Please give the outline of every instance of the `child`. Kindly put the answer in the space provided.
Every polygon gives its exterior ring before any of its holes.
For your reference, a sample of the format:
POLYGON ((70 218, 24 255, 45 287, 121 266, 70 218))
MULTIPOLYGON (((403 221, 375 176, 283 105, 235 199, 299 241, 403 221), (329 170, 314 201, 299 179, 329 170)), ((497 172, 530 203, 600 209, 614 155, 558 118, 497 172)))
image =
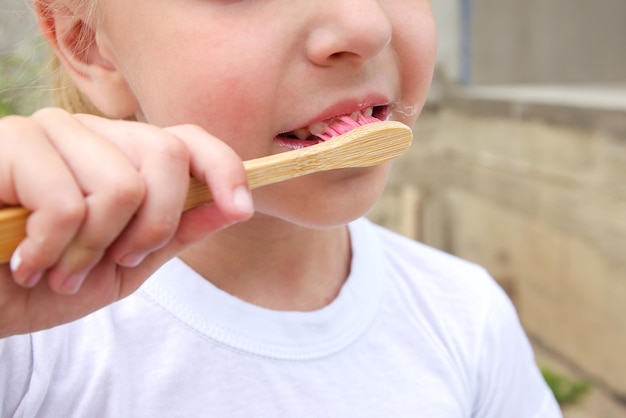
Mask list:
POLYGON ((389 165, 321 173, 258 189, 251 196, 241 161, 316 143, 314 135, 349 118, 361 121, 392 119, 412 125, 424 103, 435 61, 435 30, 428 0, 260 0, 34 0, 39 27, 76 89, 62 90, 64 110, 47 108, 29 117, 8 117, 0 122, 0 203, 30 208, 26 238, 0 272, 0 414, 4 417, 409 417, 560 417, 560 412, 535 365, 532 352, 510 302, 482 269, 391 233, 361 218, 381 194, 389 165), (216 202, 181 214, 190 175, 208 183, 216 202))

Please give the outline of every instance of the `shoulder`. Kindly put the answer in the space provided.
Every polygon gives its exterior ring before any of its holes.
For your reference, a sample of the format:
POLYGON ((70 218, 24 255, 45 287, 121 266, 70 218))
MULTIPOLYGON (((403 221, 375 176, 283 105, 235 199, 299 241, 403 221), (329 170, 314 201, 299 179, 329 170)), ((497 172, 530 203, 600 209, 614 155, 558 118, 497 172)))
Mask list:
POLYGON ((373 223, 366 221, 359 224, 359 227, 370 229, 371 236, 379 242, 379 250, 382 254, 389 280, 393 286, 398 286, 414 289, 422 294, 427 294, 431 297, 447 299, 456 304, 463 303, 473 304, 484 306, 487 301, 494 297, 498 298, 502 297, 500 288, 487 271, 481 266, 409 238, 403 236, 373 223))
POLYGON ((473 401, 472 409, 477 417, 523 416, 560 417, 558 406, 541 375, 535 362, 532 348, 520 322, 515 307, 501 288, 483 267, 430 247, 373 224, 365 223, 361 227, 368 228, 379 242, 385 265, 386 277, 386 294, 383 306, 391 319, 385 323, 403 322, 404 334, 412 333, 418 336, 416 344, 427 345, 432 348, 431 358, 448 365, 463 382, 469 396, 473 401))
POLYGON ((358 227, 369 230, 369 241, 376 242, 377 250, 370 252, 380 254, 378 259, 372 256, 360 262, 369 264, 382 263, 383 280, 384 294, 381 305, 387 317, 402 326, 424 335, 431 345, 446 346, 451 358, 463 357, 467 374, 471 376, 478 361, 479 352, 489 329, 494 326, 493 322, 505 320, 508 324, 502 328, 502 333, 509 333, 520 327, 515 311, 506 294, 483 267, 408 238, 366 221, 358 223, 358 227))

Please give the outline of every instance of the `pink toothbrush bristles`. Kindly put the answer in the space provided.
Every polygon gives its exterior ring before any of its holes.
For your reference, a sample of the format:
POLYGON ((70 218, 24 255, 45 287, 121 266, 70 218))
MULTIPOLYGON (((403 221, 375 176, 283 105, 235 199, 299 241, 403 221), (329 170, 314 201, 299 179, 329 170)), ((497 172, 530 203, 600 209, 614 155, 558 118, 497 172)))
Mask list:
POLYGON ((360 126, 375 122, 379 122, 380 120, 372 116, 366 116, 359 112, 357 115, 357 120, 352 119, 350 116, 346 115, 338 117, 332 120, 330 124, 322 134, 317 135, 321 140, 325 141, 350 131, 351 130, 360 126))

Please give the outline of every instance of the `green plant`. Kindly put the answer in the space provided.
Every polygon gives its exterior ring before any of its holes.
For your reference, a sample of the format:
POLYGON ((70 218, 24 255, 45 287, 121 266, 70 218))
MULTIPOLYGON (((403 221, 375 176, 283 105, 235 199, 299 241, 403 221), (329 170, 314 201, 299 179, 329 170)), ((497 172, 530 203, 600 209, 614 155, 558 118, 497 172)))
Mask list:
POLYGON ((559 405, 564 406, 574 404, 581 400, 583 396, 587 394, 592 388, 592 384, 585 380, 579 380, 571 378, 555 371, 545 366, 544 365, 541 369, 542 374, 548 385, 554 394, 559 405))
POLYGON ((17 113, 16 109, 12 104, 0 97, 0 117, 2 117, 13 114, 17 113))

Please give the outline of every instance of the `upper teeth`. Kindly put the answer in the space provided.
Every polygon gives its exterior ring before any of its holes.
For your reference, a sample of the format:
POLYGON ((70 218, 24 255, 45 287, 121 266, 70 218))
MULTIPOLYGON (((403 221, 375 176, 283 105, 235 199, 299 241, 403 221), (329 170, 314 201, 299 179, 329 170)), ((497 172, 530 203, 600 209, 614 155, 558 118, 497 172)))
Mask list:
MULTIPOLYGON (((330 119, 323 121, 314 123, 307 127, 298 129, 292 132, 294 135, 298 137, 298 139, 304 140, 308 139, 311 135, 319 136, 325 133, 330 125, 335 122, 338 117, 330 119)), ((374 108, 371 106, 355 112, 349 115, 350 119, 357 121, 360 114, 366 117, 372 117, 374 108)))

